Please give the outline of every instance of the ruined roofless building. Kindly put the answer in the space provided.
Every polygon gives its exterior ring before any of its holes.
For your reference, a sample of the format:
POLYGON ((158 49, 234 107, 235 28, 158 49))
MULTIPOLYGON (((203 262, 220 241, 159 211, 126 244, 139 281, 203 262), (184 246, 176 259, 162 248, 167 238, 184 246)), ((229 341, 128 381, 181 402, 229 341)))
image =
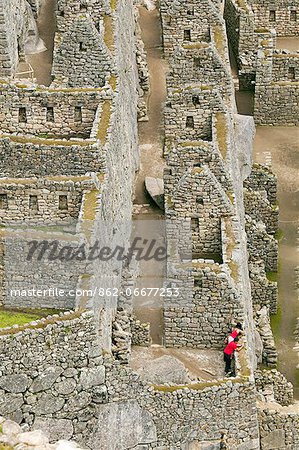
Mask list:
MULTIPOLYGON (((0 268, 1 306, 5 308, 55 308, 61 312, 29 324, 0 329, 1 370, 0 385, 0 415, 13 420, 29 430, 42 429, 52 442, 62 439, 75 439, 84 449, 135 449, 179 450, 200 449, 263 450, 267 449, 294 450, 299 449, 298 405, 294 404, 292 386, 276 368, 277 356, 269 318, 277 309, 277 284, 268 280, 266 272, 277 271, 277 241, 278 215, 276 178, 269 168, 252 163, 253 118, 236 114, 233 81, 229 65, 227 34, 234 37, 237 19, 251 27, 266 27, 257 2, 226 1, 227 26, 222 16, 221 2, 217 0, 161 0, 159 5, 165 58, 168 65, 166 82, 167 96, 164 107, 165 157, 164 185, 166 245, 168 257, 165 267, 164 289, 178 289, 179 297, 165 297, 161 315, 165 355, 177 354, 215 355, 220 366, 224 339, 237 318, 244 324, 244 348, 236 360, 236 376, 230 379, 220 372, 205 379, 183 378, 175 382, 169 369, 165 381, 132 366, 134 352, 145 352, 146 366, 151 367, 151 326, 136 319, 132 295, 123 296, 120 292, 137 284, 138 267, 125 261, 105 264, 82 261, 23 262, 28 242, 33 239, 57 241, 66 246, 91 245, 99 236, 112 246, 129 247, 131 238, 135 174, 139 167, 137 118, 143 116, 137 107, 146 108, 140 97, 149 88, 146 61, 138 23, 137 3, 132 0, 57 0, 55 14, 57 19, 50 87, 18 77, 19 62, 24 60, 29 18, 38 17, 43 2, 0 0, 1 47, 0 86, 0 268), (14 297, 10 291, 25 286, 54 286, 82 294, 62 298, 57 295, 14 297), (100 296, 100 289, 118 289, 119 296, 100 296), (273 370, 261 370, 260 363, 273 370)), ((266 89, 277 89, 276 105, 283 101, 281 90, 295 56, 279 57, 271 43, 262 43, 264 31, 248 40, 250 61, 243 61, 242 26, 234 51, 239 51, 240 74, 244 84, 256 80, 256 119, 262 123, 272 115, 263 110, 267 108, 276 114, 266 89)), ((278 4, 277 17, 283 17, 284 6, 278 4)), ((291 4, 289 18, 291 22, 296 5, 291 4)), ((287 110, 282 123, 291 122, 287 110)), ((292 95, 297 95, 297 85, 293 82, 292 95)))

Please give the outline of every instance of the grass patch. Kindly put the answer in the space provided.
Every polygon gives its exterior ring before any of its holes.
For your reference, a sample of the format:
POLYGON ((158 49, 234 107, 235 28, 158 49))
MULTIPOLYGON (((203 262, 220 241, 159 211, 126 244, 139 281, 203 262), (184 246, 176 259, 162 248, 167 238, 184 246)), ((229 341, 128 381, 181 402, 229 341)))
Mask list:
POLYGON ((233 252, 236 247, 236 239, 231 220, 227 217, 225 220, 225 228, 226 234, 229 240, 226 247, 226 254, 228 261, 228 265, 230 269, 232 279, 237 282, 239 278, 239 267, 237 263, 233 260, 233 252))
POLYGON ((267 270, 266 275, 267 279, 272 282, 278 282, 278 272, 268 271, 267 270))
POLYGON ((103 146, 107 141, 108 128, 109 128, 111 116, 111 101, 107 100, 102 105, 101 115, 99 123, 99 129, 98 127, 97 137, 100 141, 103 146))
POLYGON ((260 29, 255 29, 254 32, 257 33, 270 33, 270 30, 265 28, 258 28, 260 29))
POLYGON ((111 52, 114 50, 114 35, 113 20, 112 16, 106 15, 104 17, 104 41, 106 45, 111 52))
POLYGON ((248 13, 249 9, 248 4, 246 0, 236 0, 236 2, 237 6, 238 6, 243 9, 247 11, 248 13))
POLYGON ((117 79, 116 75, 111 75, 110 80, 109 78, 109 83, 111 87, 113 90, 114 91, 116 90, 117 84, 117 79))
POLYGON ((226 194, 232 204, 233 206, 234 204, 235 199, 233 193, 230 191, 226 191, 226 194))
POLYGON ((275 342, 280 333, 280 326, 282 318, 282 311, 280 306, 279 304, 277 308, 277 312, 275 315, 271 315, 270 318, 270 322, 273 335, 275 342))
POLYGON ((225 37, 223 28, 220 26, 214 26, 212 30, 214 34, 214 38, 215 46, 219 54, 224 61, 226 56, 225 41, 225 37))
POLYGON ((115 11, 117 6, 117 0, 110 0, 110 6, 113 11, 115 11))
POLYGON ((202 382, 194 383, 183 385, 175 385, 171 386, 165 385, 152 385, 153 389, 160 392, 171 393, 180 390, 184 389, 195 390, 202 390, 206 388, 211 388, 214 386, 223 386, 229 381, 234 384, 236 384, 243 383, 248 381, 248 379, 249 378, 240 376, 240 377, 233 378, 229 380, 225 379, 217 380, 209 382, 202 382))
MULTIPOLYGON (((42 329, 46 328, 49 324, 55 324, 55 323, 74 319, 80 317, 83 311, 82 309, 78 310, 78 311, 60 316, 61 317, 56 317, 47 319, 42 322, 39 322, 35 325, 29 325, 27 320, 27 322, 23 324, 19 324, 19 328, 11 328, 7 330, 1 330, 0 328, 0 335, 3 336, 8 336, 13 335, 25 330, 30 329, 42 329)), ((35 320, 42 319, 39 317, 36 319, 32 319, 35 320)))
POLYGON ((35 321, 53 314, 56 314, 60 311, 54 310, 14 310, 0 309, 0 327, 3 328, 10 327, 14 325, 24 325, 30 322, 35 321))
POLYGON ((95 141, 89 140, 90 141, 63 140, 59 140, 48 138, 50 139, 32 137, 26 136, 8 135, 4 134, 0 134, 0 139, 8 138, 13 142, 24 144, 44 145, 51 146, 77 146, 86 147, 90 145, 95 144, 95 141))
POLYGON ((227 153, 227 124, 226 117, 224 113, 216 113, 216 128, 217 138, 219 150, 224 160, 226 159, 227 153))
POLYGON ((83 218, 85 220, 94 220, 96 215, 96 209, 99 191, 99 190, 94 189, 96 190, 92 190, 85 195, 83 218))

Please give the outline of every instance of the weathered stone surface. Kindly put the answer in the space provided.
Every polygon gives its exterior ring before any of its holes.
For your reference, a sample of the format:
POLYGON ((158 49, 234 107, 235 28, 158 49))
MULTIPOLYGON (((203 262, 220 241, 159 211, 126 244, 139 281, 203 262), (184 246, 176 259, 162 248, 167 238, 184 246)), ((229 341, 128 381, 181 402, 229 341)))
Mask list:
POLYGON ((264 450, 275 450, 275 449, 279 450, 283 448, 285 448, 285 432, 282 430, 275 430, 271 431, 265 436, 261 438, 261 442, 262 448, 264 450))
POLYGON ((24 374, 15 374, 17 375, 5 376, 0 378, 0 387, 9 392, 14 393, 18 393, 25 392, 28 387, 30 386, 31 382, 30 378, 24 374))
POLYGON ((82 369, 80 377, 80 381, 84 389, 89 389, 93 387, 93 386, 97 386, 103 384, 105 380, 105 367, 103 366, 98 366, 100 367, 92 368, 86 368, 82 369))
POLYGON ((38 429, 42 430, 45 435, 52 441, 50 442, 56 441, 62 439, 68 440, 72 438, 73 434, 73 428, 72 421, 67 419, 62 419, 40 418, 36 418, 33 425, 33 430, 38 430, 38 429))
POLYGON ((148 362, 148 364, 139 371, 143 379, 157 384, 169 383, 180 384, 185 384, 190 382, 191 380, 189 377, 188 371, 184 365, 181 361, 174 357, 165 355, 148 362))
POLYGON ((9 420, 5 420, 1 425, 2 429, 2 433, 8 435, 15 435, 21 433, 21 428, 18 424, 13 421, 9 420))
POLYGON ((23 402, 22 396, 17 394, 1 394, 0 397, 0 414, 4 416, 5 416, 18 410, 21 406, 23 402))
POLYGON ((67 405, 68 409, 71 411, 76 411, 80 410, 84 408, 90 403, 91 399, 91 395, 88 393, 84 391, 83 391, 74 397, 71 397, 68 402, 67 405))
POLYGON ((35 407, 35 413, 38 415, 46 415, 51 414, 57 412, 61 410, 65 402, 66 401, 62 398, 58 397, 54 397, 52 394, 48 394, 44 393, 45 394, 42 394, 37 403, 35 407))
POLYGON ((75 389, 77 385, 74 379, 67 379, 55 384, 55 389, 58 393, 63 395, 67 395, 73 392, 75 389))
MULTIPOLYGON (((69 432, 69 421, 57 421, 49 419, 47 422, 48 426, 52 426, 57 427, 58 422, 60 425, 59 435, 64 433, 64 438, 53 444, 49 444, 49 440, 47 436, 43 431, 38 429, 28 432, 24 432, 18 424, 9 420, 5 420, 5 418, 0 416, 0 447, 6 450, 13 448, 17 450, 71 450, 75 449, 80 450, 80 446, 73 441, 66 440, 66 436, 69 432)), ((45 425, 43 420, 41 424, 45 425)))
POLYGON ((39 391, 44 391, 50 388, 63 371, 62 367, 56 367, 49 367, 34 380, 30 388, 30 390, 34 393, 41 392, 39 391))
POLYGON ((149 413, 139 407, 136 401, 125 402, 102 405, 98 407, 98 421, 97 426, 90 439, 89 443, 96 448, 101 448, 101 450, 123 450, 136 447, 139 443, 148 444, 156 441, 157 438, 155 425, 149 413))
POLYGON ((22 443, 32 446, 38 447, 40 448, 44 445, 48 444, 48 438, 43 434, 41 430, 34 430, 36 431, 26 432, 22 433, 19 437, 19 441, 22 443))
POLYGON ((237 114, 234 116, 235 122, 235 134, 239 167, 242 180, 246 179, 249 175, 251 171, 253 162, 253 142, 255 134, 255 126, 253 118, 250 116, 246 116, 237 114))

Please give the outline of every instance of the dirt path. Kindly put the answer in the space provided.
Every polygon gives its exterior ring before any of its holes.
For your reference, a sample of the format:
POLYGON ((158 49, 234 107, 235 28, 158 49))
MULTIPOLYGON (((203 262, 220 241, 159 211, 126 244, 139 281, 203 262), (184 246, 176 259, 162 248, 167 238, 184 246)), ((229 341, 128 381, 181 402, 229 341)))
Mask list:
POLYGON ((299 233, 299 127, 284 127, 258 126, 254 148, 254 155, 257 162, 263 163, 272 162, 272 168, 278 179, 278 198, 280 211, 279 226, 283 233, 279 248, 279 270, 278 281, 279 303, 281 311, 281 320, 274 319, 275 324, 274 331, 276 344, 278 352, 278 369, 294 384, 296 398, 299 398, 299 380, 296 376, 296 365, 299 363, 297 353, 292 349, 295 344, 294 329, 299 312, 299 305, 295 282, 295 269, 299 264, 299 249, 298 245, 299 233))
POLYGON ((41 7, 37 23, 41 39, 44 41, 47 51, 33 55, 27 55, 26 59, 28 63, 30 63, 34 71, 34 76, 37 80, 37 83, 41 85, 49 86, 52 81, 51 74, 54 44, 54 38, 56 27, 55 11, 56 5, 56 0, 45 0, 41 7))
POLYGON ((148 106, 148 113, 149 121, 139 123, 139 139, 141 155, 141 167, 136 181, 135 202, 139 204, 148 203, 149 197, 145 194, 144 185, 145 176, 162 177, 165 164, 162 154, 163 154, 164 127, 163 122, 163 104, 166 98, 166 81, 165 76, 167 67, 163 55, 161 38, 162 34, 160 22, 159 11, 156 9, 149 11, 144 7, 139 7, 141 32, 147 55, 147 59, 150 76, 150 92, 148 106))
MULTIPOLYGON (((136 180, 135 191, 135 204, 149 204, 146 213, 137 216, 139 228, 141 225, 141 235, 147 239, 156 239, 160 246, 165 245, 164 232, 164 218, 160 209, 154 205, 145 190, 144 183, 145 177, 149 176, 162 178, 165 161, 163 157, 164 128, 163 113, 163 107, 166 97, 166 75, 167 65, 163 58, 162 43, 162 33, 158 9, 149 10, 144 7, 140 7, 140 24, 147 57, 147 61, 150 75, 150 92, 148 102, 148 121, 139 123, 139 140, 141 159, 141 166, 136 180)), ((135 297, 133 302, 136 316, 143 322, 149 322, 151 326, 151 336, 154 343, 161 344, 163 332, 162 299, 158 294, 157 296, 135 297)), ((137 288, 162 288, 165 274, 165 263, 154 261, 140 262, 140 275, 137 281, 137 288)))

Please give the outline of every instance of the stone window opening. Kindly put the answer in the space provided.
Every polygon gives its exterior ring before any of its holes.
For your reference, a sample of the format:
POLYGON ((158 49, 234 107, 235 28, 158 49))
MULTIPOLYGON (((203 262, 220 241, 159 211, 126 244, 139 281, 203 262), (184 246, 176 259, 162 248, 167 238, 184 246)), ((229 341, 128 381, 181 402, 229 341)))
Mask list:
POLYGON ((74 109, 74 118, 75 122, 80 122, 81 124, 82 120, 82 107, 80 106, 76 106, 74 109))
POLYGON ((297 11, 295 10, 291 10, 290 13, 290 20, 296 22, 297 20, 297 11))
POLYGON ((54 108, 52 107, 47 107, 46 112, 46 121, 49 122, 54 122, 54 108))
POLYGON ((201 163, 199 162, 195 162, 193 165, 194 168, 201 168, 201 163))
POLYGON ((186 128, 190 128, 194 129, 194 117, 192 116, 187 116, 186 121, 186 128))
POLYGON ((196 203, 200 205, 203 205, 204 204, 203 199, 202 197, 198 196, 196 198, 196 203))
POLYGON ((68 208, 68 200, 67 195, 59 195, 59 199, 57 200, 59 200, 58 205, 59 210, 67 210, 68 208))
POLYGON ((200 59, 199 57, 195 57, 193 60, 194 66, 196 68, 200 68, 201 66, 200 59))
POLYGON ((19 123, 27 123, 27 112, 25 107, 20 107, 19 110, 19 120, 18 118, 19 123))
POLYGON ((195 288, 199 288, 199 289, 203 287, 203 282, 202 277, 198 278, 195 278, 194 281, 194 286, 195 288))
POLYGON ((85 52, 86 50, 86 48, 83 42, 81 40, 79 43, 79 51, 81 52, 85 52))
POLYGON ((38 211, 38 199, 37 195, 30 195, 29 198, 29 209, 33 211, 38 211))
POLYGON ((170 26, 172 21, 171 16, 166 16, 165 20, 165 24, 168 26, 170 26))
POLYGON ((270 10, 269 13, 269 21, 271 22, 275 22, 276 20, 276 11, 274 10, 270 10))
POLYGON ((184 30, 184 41, 191 41, 191 31, 189 28, 188 30, 184 30))
POLYGON ((65 13, 64 10, 60 10, 62 11, 59 11, 59 16, 61 17, 65 17, 65 13))
POLYGON ((194 7, 190 7, 187 11, 187 15, 192 16, 194 16, 194 7))
POLYGON ((7 209, 8 207, 8 199, 7 194, 2 194, 4 193, 0 194, 0 209, 7 209))
POLYGON ((194 106, 196 106, 200 104, 199 96, 198 95, 194 95, 193 97, 192 95, 192 102, 194 106))
POLYGON ((288 70, 288 79, 293 80, 295 80, 296 76, 295 78, 295 67, 289 67, 288 70))

